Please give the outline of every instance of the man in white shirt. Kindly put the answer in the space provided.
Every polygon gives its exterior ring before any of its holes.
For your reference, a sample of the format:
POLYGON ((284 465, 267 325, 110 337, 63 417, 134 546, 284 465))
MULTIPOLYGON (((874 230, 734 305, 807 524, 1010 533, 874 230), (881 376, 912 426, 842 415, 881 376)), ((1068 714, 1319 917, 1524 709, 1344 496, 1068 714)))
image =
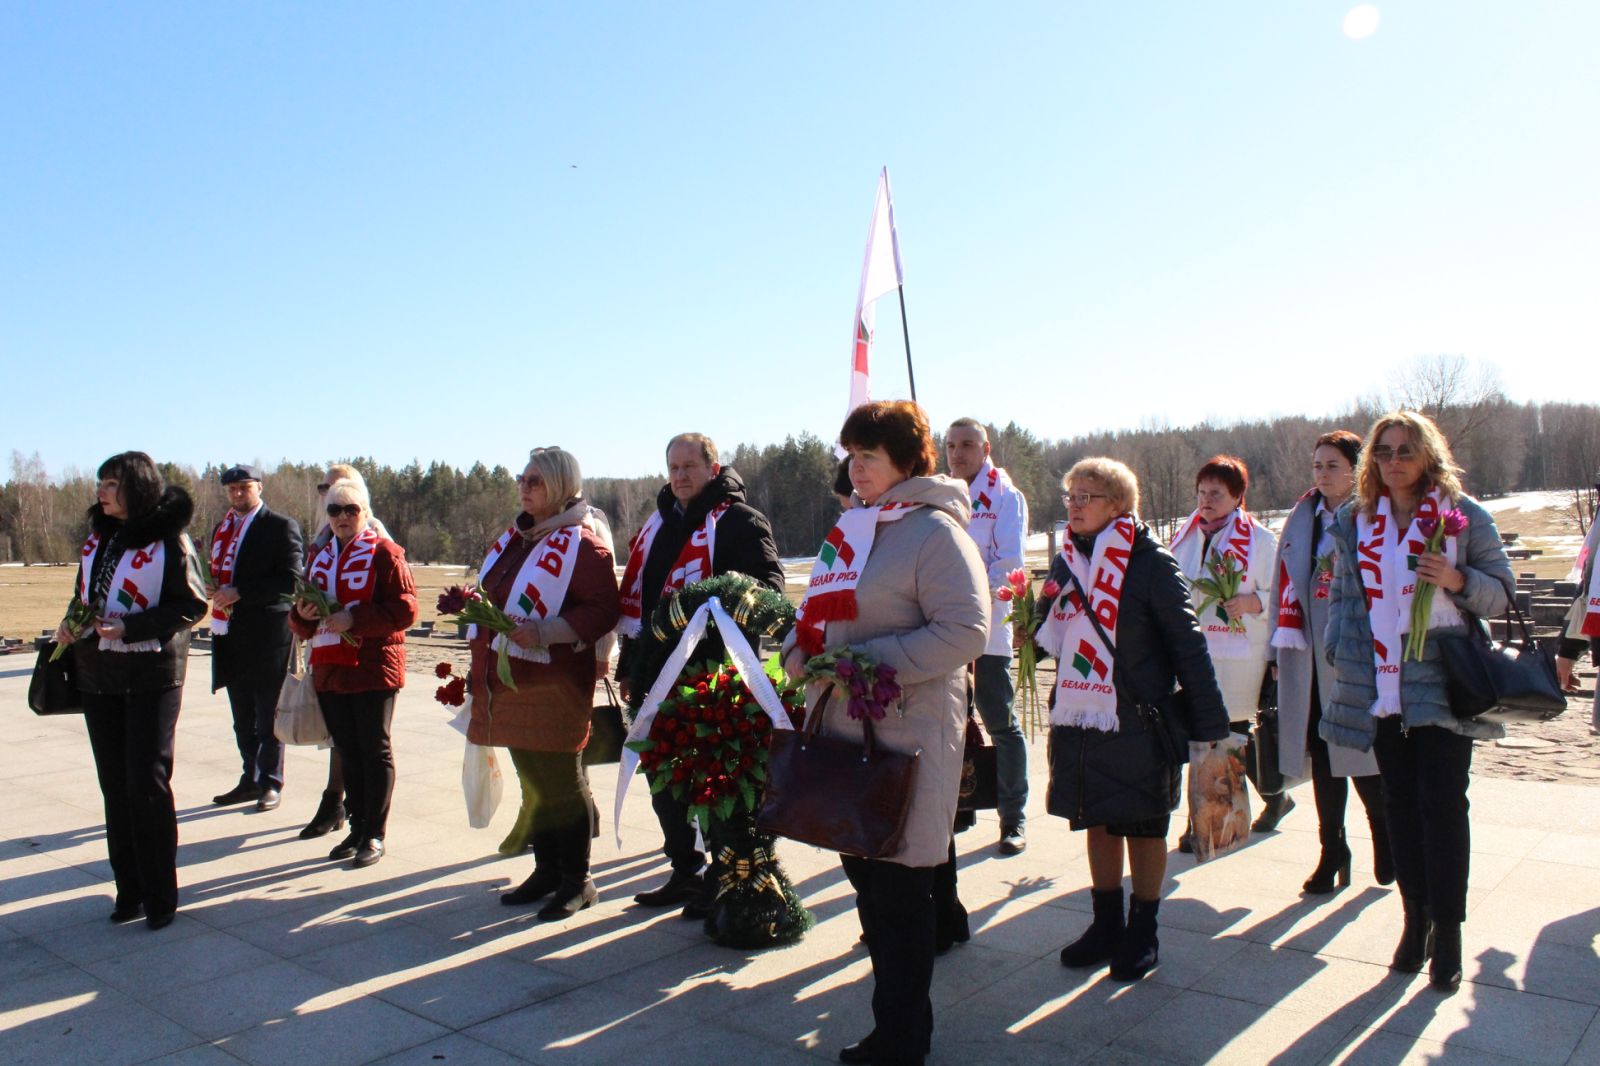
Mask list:
POLYGON ((1012 626, 1004 621, 1011 605, 993 595, 1007 585, 1007 574, 1024 566, 1024 545, 1028 524, 1027 503, 1003 470, 993 466, 986 427, 974 418, 959 418, 949 426, 945 440, 947 463, 951 474, 969 483, 973 514, 968 529, 984 561, 991 590, 992 621, 989 644, 975 664, 974 702, 996 749, 998 814, 1002 825, 998 851, 1006 855, 1018 854, 1026 847, 1024 810, 1028 793, 1026 744, 1013 710, 1014 684, 1011 673, 1012 626))

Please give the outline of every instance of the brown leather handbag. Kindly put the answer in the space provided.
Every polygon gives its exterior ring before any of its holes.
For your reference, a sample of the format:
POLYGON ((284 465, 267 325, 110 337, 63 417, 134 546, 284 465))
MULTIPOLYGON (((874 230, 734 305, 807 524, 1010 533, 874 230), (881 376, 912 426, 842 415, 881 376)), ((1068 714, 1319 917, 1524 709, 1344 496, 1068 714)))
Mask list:
POLYGON ((766 786, 756 825, 762 831, 856 857, 875 859, 891 857, 902 845, 921 752, 906 754, 878 749, 871 717, 863 718, 864 744, 822 734, 819 728, 833 690, 831 684, 800 729, 772 732, 766 786))

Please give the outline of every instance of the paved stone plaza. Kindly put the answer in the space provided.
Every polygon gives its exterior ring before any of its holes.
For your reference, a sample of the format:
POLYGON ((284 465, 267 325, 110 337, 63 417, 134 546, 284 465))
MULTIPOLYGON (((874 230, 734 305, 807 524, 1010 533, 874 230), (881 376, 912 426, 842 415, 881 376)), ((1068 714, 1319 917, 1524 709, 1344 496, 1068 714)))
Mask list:
MULTIPOLYGON (((0 704, 12 729, 0 769, 0 1063, 254 1063, 277 1066, 395 1062, 427 1064, 550 1063, 820 1063, 869 1030, 870 970, 836 857, 786 843, 781 856, 819 926, 797 947, 751 955, 710 945, 694 922, 632 906, 630 896, 666 876, 646 788, 629 792, 619 852, 609 825, 616 770, 602 767, 594 780, 605 823, 594 854, 601 905, 559 925, 498 905, 497 894, 529 873, 531 858, 501 859, 494 850, 515 814, 514 781, 491 830, 468 829, 460 789, 461 740, 432 696, 433 678, 414 673, 395 713, 399 778, 386 858, 360 872, 324 861, 337 837, 301 842, 295 835, 314 810, 326 770, 326 752, 291 748, 284 804, 274 812, 212 807, 208 797, 234 784, 239 769, 225 699, 205 692, 209 663, 195 659, 177 739, 181 912, 168 930, 113 925, 100 800, 81 719, 32 717, 24 704, 30 656, 0 660, 0 704)), ((1303 899, 1298 887, 1316 860, 1316 827, 1307 789, 1280 831, 1204 868, 1174 852, 1161 920, 1162 966, 1132 987, 1060 967, 1055 954, 1087 921, 1089 901, 1082 843, 1043 811, 1043 742, 1033 745, 1030 849, 1019 858, 996 858, 993 814, 959 837, 962 897, 973 914, 974 938, 937 962, 933 1062, 950 1063, 1554 1063, 1600 1063, 1600 788, 1475 779, 1466 983, 1450 998, 1385 967, 1399 929, 1399 898, 1372 882, 1364 822, 1352 797, 1355 883, 1335 896, 1303 899)))

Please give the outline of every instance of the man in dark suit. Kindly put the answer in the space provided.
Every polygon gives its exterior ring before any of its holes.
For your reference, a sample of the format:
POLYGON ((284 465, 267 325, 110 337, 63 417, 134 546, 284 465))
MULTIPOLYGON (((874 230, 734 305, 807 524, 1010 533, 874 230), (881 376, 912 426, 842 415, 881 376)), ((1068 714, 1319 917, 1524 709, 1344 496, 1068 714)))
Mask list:
POLYGON ((291 642, 288 621, 289 606, 281 598, 293 590, 295 576, 303 570, 303 535, 295 519, 274 512, 261 501, 261 473, 251 466, 232 466, 221 477, 231 508, 211 535, 213 663, 213 692, 226 686, 243 770, 237 786, 213 799, 219 806, 254 801, 260 811, 278 807, 284 782, 284 746, 274 735, 273 727, 278 699, 287 672, 291 642))
MULTIPOLYGON (((630 545, 630 561, 623 580, 624 619, 619 628, 624 636, 618 670, 625 700, 636 710, 645 695, 633 676, 639 649, 633 637, 647 623, 662 597, 699 580, 734 572, 745 574, 782 593, 785 578, 768 518, 748 503, 744 483, 733 467, 720 465, 715 443, 703 433, 683 433, 670 439, 666 452, 669 480, 658 493, 657 508, 630 545)), ((664 852, 672 866, 672 875, 662 887, 635 895, 635 902, 651 908, 685 903, 685 916, 699 918, 708 913, 714 888, 688 816, 688 806, 664 789, 651 797, 664 837, 664 852)), ((696 656, 718 658, 724 653, 719 638, 707 637, 696 656)), ((653 678, 640 680, 646 690, 653 678)))

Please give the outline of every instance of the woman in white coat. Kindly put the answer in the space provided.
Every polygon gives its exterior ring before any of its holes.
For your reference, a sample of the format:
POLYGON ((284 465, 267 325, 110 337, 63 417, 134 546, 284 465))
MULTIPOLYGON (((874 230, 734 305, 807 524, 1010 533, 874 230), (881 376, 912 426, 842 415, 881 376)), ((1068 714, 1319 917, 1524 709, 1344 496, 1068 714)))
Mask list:
POLYGON ((1351 853, 1345 838, 1344 822, 1349 786, 1352 782, 1366 812, 1373 843, 1374 878, 1383 886, 1394 882, 1381 782, 1374 754, 1324 742, 1317 729, 1332 691, 1331 670, 1327 667, 1325 635, 1328 621, 1332 575, 1334 514, 1353 492, 1362 439, 1353 432, 1336 429, 1317 438, 1312 457, 1313 486, 1290 511, 1279 545, 1277 575, 1271 602, 1277 605, 1277 622, 1271 644, 1278 689, 1279 768, 1288 778, 1311 778, 1318 817, 1321 853, 1318 865, 1303 886, 1307 894, 1327 894, 1350 882, 1351 853))
MULTIPOLYGON (((1272 619, 1268 612, 1276 568, 1277 538, 1244 507, 1250 475, 1242 458, 1219 454, 1206 462, 1196 474, 1196 507, 1169 546, 1191 586, 1191 594, 1234 731, 1246 734, 1256 712, 1267 665, 1272 619), (1216 576, 1212 567, 1229 566, 1243 571, 1238 594, 1219 603, 1205 603, 1206 596, 1191 584, 1198 578, 1216 576)), ((1263 798, 1262 812, 1252 827, 1257 832, 1271 831, 1294 804, 1286 792, 1263 798)), ((1187 832, 1178 845, 1182 851, 1191 850, 1187 832)))

